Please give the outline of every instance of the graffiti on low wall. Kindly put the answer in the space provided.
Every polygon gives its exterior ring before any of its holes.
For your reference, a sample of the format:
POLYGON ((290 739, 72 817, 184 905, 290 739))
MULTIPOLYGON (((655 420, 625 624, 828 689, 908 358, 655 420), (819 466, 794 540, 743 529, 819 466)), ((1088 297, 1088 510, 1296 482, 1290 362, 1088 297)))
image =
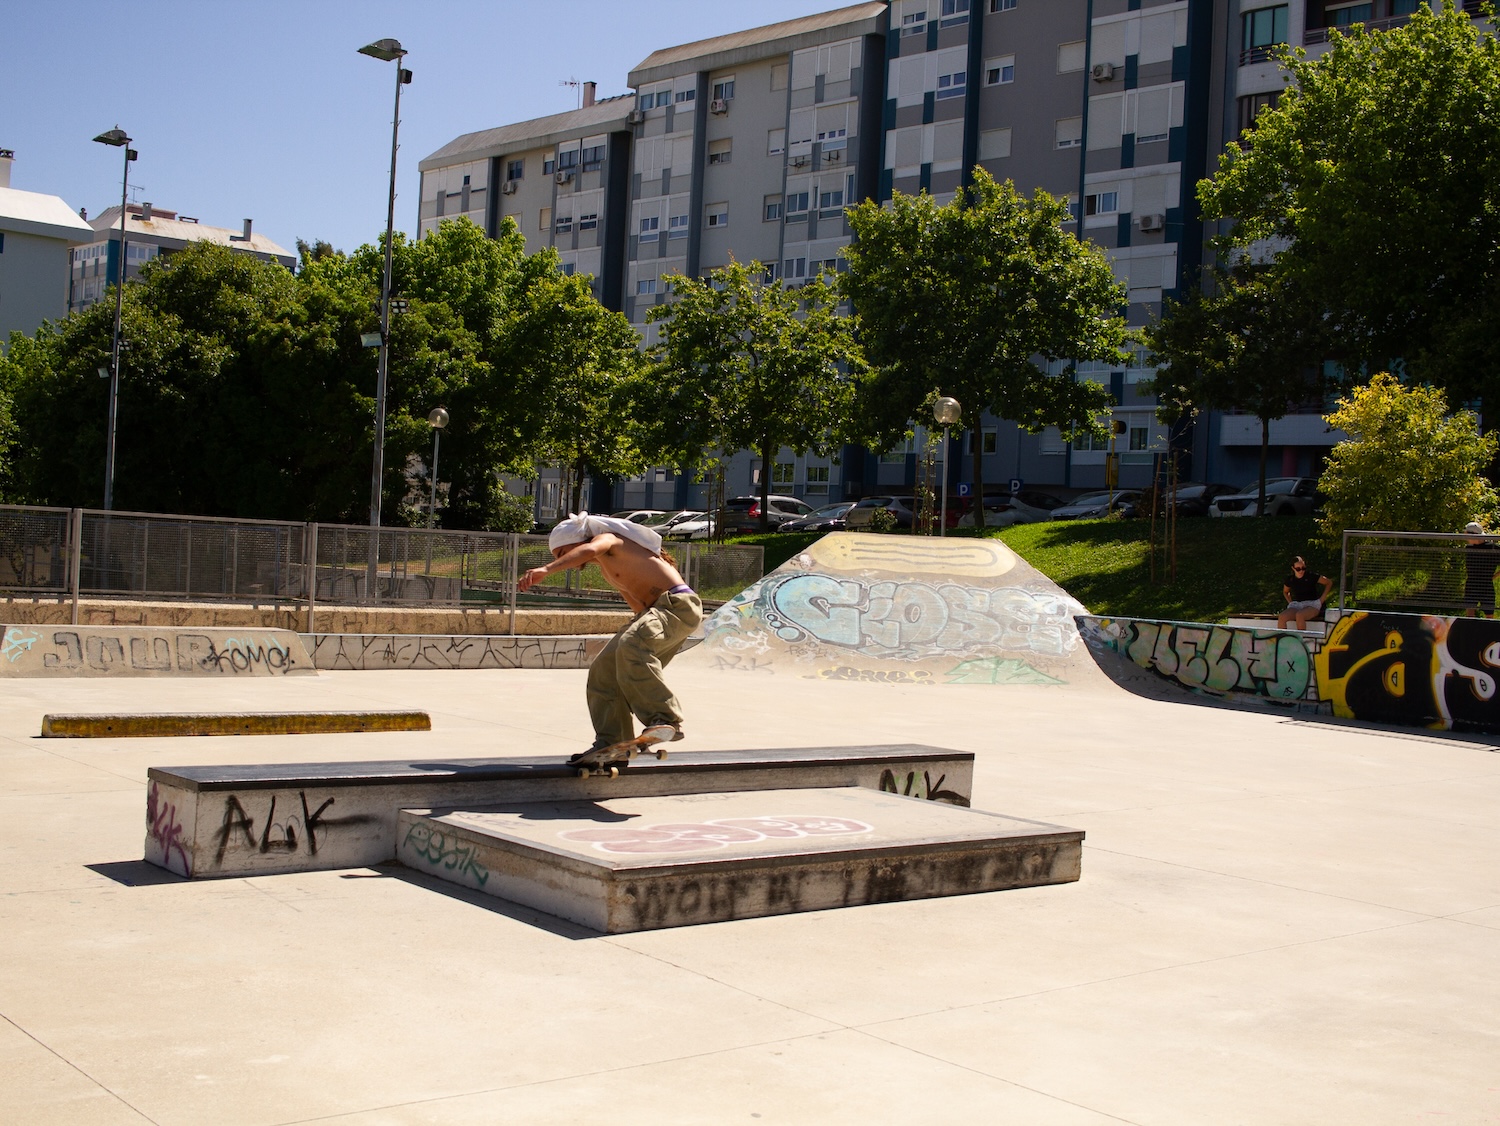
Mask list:
POLYGON ((1114 618, 1082 617, 1078 623, 1091 648, 1123 656, 1137 666, 1191 690, 1219 696, 1238 694, 1285 702, 1318 700, 1308 642, 1298 634, 1279 630, 1262 630, 1209 624, 1114 618))
POLYGON ((313 663, 297 634, 280 630, 185 629, 170 627, 56 627, 7 625, 0 647, 0 676, 236 676, 315 674, 313 663))
POLYGON ((314 661, 319 669, 435 669, 586 668, 607 641, 608 637, 476 635, 402 635, 316 634, 308 637, 314 661))

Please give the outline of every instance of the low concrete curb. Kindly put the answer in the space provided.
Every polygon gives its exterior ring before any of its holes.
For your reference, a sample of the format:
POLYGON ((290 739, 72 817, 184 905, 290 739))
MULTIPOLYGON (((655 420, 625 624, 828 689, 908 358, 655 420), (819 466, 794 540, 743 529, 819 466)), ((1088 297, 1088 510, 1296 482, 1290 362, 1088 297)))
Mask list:
POLYGON ((316 734, 359 732, 430 731, 432 726, 428 712, 395 710, 342 712, 74 714, 45 714, 40 734, 44 737, 80 738, 239 735, 316 734))

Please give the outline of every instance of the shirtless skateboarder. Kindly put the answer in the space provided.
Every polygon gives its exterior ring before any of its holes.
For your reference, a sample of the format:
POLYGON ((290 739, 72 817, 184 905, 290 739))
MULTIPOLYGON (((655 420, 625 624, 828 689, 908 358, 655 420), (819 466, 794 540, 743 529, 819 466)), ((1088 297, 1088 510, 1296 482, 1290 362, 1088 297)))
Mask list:
POLYGON ((616 518, 578 513, 563 519, 549 535, 552 562, 526 571, 518 583, 523 593, 555 572, 596 564, 612 587, 619 591, 635 614, 591 663, 585 693, 595 734, 593 746, 570 761, 635 739, 633 716, 643 724, 640 746, 683 739, 681 705, 663 679, 663 670, 702 619, 702 603, 664 553, 660 536, 649 528, 616 518))

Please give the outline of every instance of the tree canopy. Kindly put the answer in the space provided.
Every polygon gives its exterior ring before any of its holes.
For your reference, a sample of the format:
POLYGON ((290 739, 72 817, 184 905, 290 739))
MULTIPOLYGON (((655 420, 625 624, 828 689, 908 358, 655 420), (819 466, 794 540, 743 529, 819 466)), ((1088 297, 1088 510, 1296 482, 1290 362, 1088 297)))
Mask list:
POLYGON ((655 450, 682 469, 696 468, 709 450, 752 450, 760 456, 761 520, 765 528, 774 459, 780 447, 826 455, 839 447, 848 429, 855 386, 864 369, 851 320, 838 314, 838 294, 821 275, 796 288, 766 280, 763 264, 730 262, 700 278, 670 277, 671 302, 653 308, 650 318, 661 325, 661 339, 651 352, 658 377, 650 397, 640 401, 642 417, 652 421, 655 450))
MULTIPOLYGON (((941 207, 928 195, 895 195, 888 209, 868 200, 848 212, 856 240, 845 251, 850 269, 839 279, 859 318, 860 338, 875 373, 862 389, 860 417, 868 441, 884 448, 906 433, 922 404, 934 390, 957 398, 970 428, 985 410, 1034 432, 1053 425, 1068 433, 1097 427, 1096 416, 1111 406, 1109 391, 1097 382, 1073 378, 1078 361, 1120 362, 1126 337, 1123 287, 1115 281, 1104 253, 1063 228, 1069 218, 1068 203, 1039 189, 1029 199, 977 168, 973 184, 941 207), (1063 375, 1048 374, 1047 364, 1067 360, 1063 375)), ((974 442, 975 492, 982 491, 981 442, 974 442)))
POLYGON ((1332 37, 1328 50, 1318 57, 1282 56, 1289 85, 1276 107, 1262 111, 1253 130, 1221 155, 1216 174, 1198 185, 1204 216, 1231 224, 1221 245, 1267 252, 1298 292, 1316 295, 1326 310, 1338 354, 1352 368, 1372 369, 1399 360, 1414 377, 1446 386, 1461 402, 1500 391, 1494 382, 1500 364, 1500 339, 1486 324, 1500 291, 1500 92, 1500 52, 1495 39, 1447 1, 1439 14, 1420 4, 1408 23, 1388 30, 1366 31, 1361 25, 1332 37))
POLYGON ((1468 410, 1450 414, 1443 392, 1427 386, 1403 386, 1391 373, 1378 373, 1366 386, 1354 388, 1325 420, 1350 436, 1332 449, 1319 484, 1325 498, 1319 529, 1327 543, 1336 544, 1342 531, 1352 528, 1395 531, 1457 532, 1473 519, 1487 524, 1495 518, 1500 498, 1480 474, 1495 456, 1500 440, 1493 434, 1479 434, 1476 417, 1468 410))

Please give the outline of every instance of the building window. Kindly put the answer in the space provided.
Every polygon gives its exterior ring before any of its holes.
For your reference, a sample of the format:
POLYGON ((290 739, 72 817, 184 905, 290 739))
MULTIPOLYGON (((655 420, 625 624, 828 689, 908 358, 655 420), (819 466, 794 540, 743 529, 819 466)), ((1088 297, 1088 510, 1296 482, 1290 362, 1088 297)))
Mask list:
MULTIPOLYGON (((995 454, 998 449, 997 429, 993 428, 983 428, 981 432, 981 453, 985 455, 995 454)), ((974 434, 971 429, 965 436, 965 451, 966 455, 972 455, 974 434)))
POLYGON ((556 166, 555 160, 548 158, 543 160, 543 176, 549 176, 555 172, 556 166))
POLYGON ((513 181, 522 179, 524 174, 524 159, 508 160, 506 168, 506 177, 507 181, 513 181))
POLYGON ((657 278, 638 278, 636 295, 651 295, 657 292, 657 278))
POLYGON ((806 471, 806 482, 805 493, 809 495, 828 493, 830 481, 830 468, 826 466, 807 466, 806 471))
POLYGON ((644 217, 640 221, 640 234, 644 236, 659 231, 659 216, 644 217))
POLYGON ((1076 72, 1084 70, 1086 58, 1086 44, 1083 40, 1060 44, 1057 51, 1057 70, 1059 74, 1076 72))
POLYGON ((940 75, 937 82, 936 98, 940 100, 948 98, 960 97, 964 95, 966 84, 966 72, 962 71, 950 74, 940 75))
POLYGON ((904 443, 884 451, 880 455, 880 464, 905 465, 908 455, 914 452, 914 439, 907 439, 904 443))
POLYGON ((602 166, 605 152, 605 145, 585 147, 582 151, 582 170, 586 172, 599 170, 602 166))
POLYGON ((1275 107, 1279 99, 1279 90, 1240 97, 1237 102, 1239 126, 1239 130, 1242 134, 1254 128, 1257 115, 1263 109, 1275 107))
POLYGON ((553 211, 551 207, 544 207, 539 210, 538 227, 539 232, 545 232, 551 227, 553 211))
POLYGON ((785 489, 789 491, 795 486, 795 463, 776 462, 773 466, 772 477, 771 481, 773 488, 785 489))
POLYGON ((731 77, 713 84, 712 99, 717 100, 730 100, 734 98, 735 79, 731 77))
POLYGON ((688 237, 689 232, 689 217, 685 215, 678 215, 669 217, 669 239, 688 237))
POLYGON ((706 217, 706 225, 710 228, 722 228, 728 225, 728 207, 726 203, 709 204, 705 210, 706 217))
POLYGON ((809 203, 809 192, 790 192, 785 196, 785 211, 788 218, 807 212, 809 203))
POLYGON ((787 258, 783 263, 782 276, 787 280, 794 280, 805 279, 807 272, 807 261, 805 257, 787 258))
POLYGON ((572 230, 573 219, 571 215, 557 217, 554 224, 555 230, 559 233, 566 233, 572 230))
POLYGON ((926 11, 908 13, 902 16, 901 35, 908 36, 925 33, 926 11))
POLYGON ((781 220, 783 213, 783 203, 781 195, 768 195, 764 199, 763 221, 772 221, 781 220))
POLYGON ((768 264, 763 264, 763 282, 767 284, 777 281, 780 276, 780 267, 778 263, 773 262, 768 264))
POLYGON ((1148 427, 1130 427, 1129 432, 1129 450, 1134 451, 1145 451, 1148 447, 1148 427))
POLYGON ((1102 437, 1086 432, 1077 435, 1073 442, 1073 449, 1077 452, 1109 452, 1109 439, 1106 435, 1102 437))
POLYGON ((968 19, 970 8, 970 0, 941 0, 940 15, 940 27, 946 27, 966 23, 968 19))
POLYGON ((560 263, 560 271, 565 276, 574 276, 576 269, 576 264, 571 262, 560 263))
MULTIPOLYGON (((1242 47, 1240 57, 1240 66, 1266 61, 1274 47, 1285 44, 1288 39, 1288 5, 1281 5, 1249 11, 1242 13, 1242 47)), ((1364 18, 1369 18, 1370 4, 1354 5, 1364 9, 1364 18)), ((1333 20, 1340 13, 1329 11, 1330 23, 1339 26, 1333 20)))
POLYGON ((584 214, 579 217, 578 228, 581 231, 598 229, 598 216, 596 212, 591 214, 584 214))
POLYGON ((1015 61, 1014 55, 1008 55, 987 61, 985 67, 985 85, 990 86, 1013 83, 1014 79, 1015 61))
POLYGON ((1056 148, 1063 149, 1081 146, 1083 142, 1081 117, 1071 117, 1057 120, 1056 125, 1056 148))
POLYGON ((1091 215, 1113 213, 1118 211, 1118 191, 1109 191, 1086 195, 1084 215, 1091 215))
POLYGON ((1367 22, 1373 15, 1373 5, 1369 2, 1347 4, 1337 8, 1329 6, 1325 13, 1328 26, 1342 29, 1348 27, 1357 22, 1367 22))
POLYGON ((990 0, 989 5, 989 12, 994 13, 1015 10, 1017 5, 1017 0, 990 0))
POLYGON ((726 138, 708 142, 708 165, 714 165, 731 163, 732 149, 731 140, 726 138))
POLYGON ((695 101, 696 95, 696 86, 675 92, 675 103, 685 103, 695 101))
POLYGON ((784 128, 768 130, 767 156, 778 155, 784 152, 785 148, 786 132, 784 128))
POLYGON ((819 210, 823 212, 832 211, 841 211, 843 207, 844 191, 840 190, 824 191, 819 194, 819 210))

